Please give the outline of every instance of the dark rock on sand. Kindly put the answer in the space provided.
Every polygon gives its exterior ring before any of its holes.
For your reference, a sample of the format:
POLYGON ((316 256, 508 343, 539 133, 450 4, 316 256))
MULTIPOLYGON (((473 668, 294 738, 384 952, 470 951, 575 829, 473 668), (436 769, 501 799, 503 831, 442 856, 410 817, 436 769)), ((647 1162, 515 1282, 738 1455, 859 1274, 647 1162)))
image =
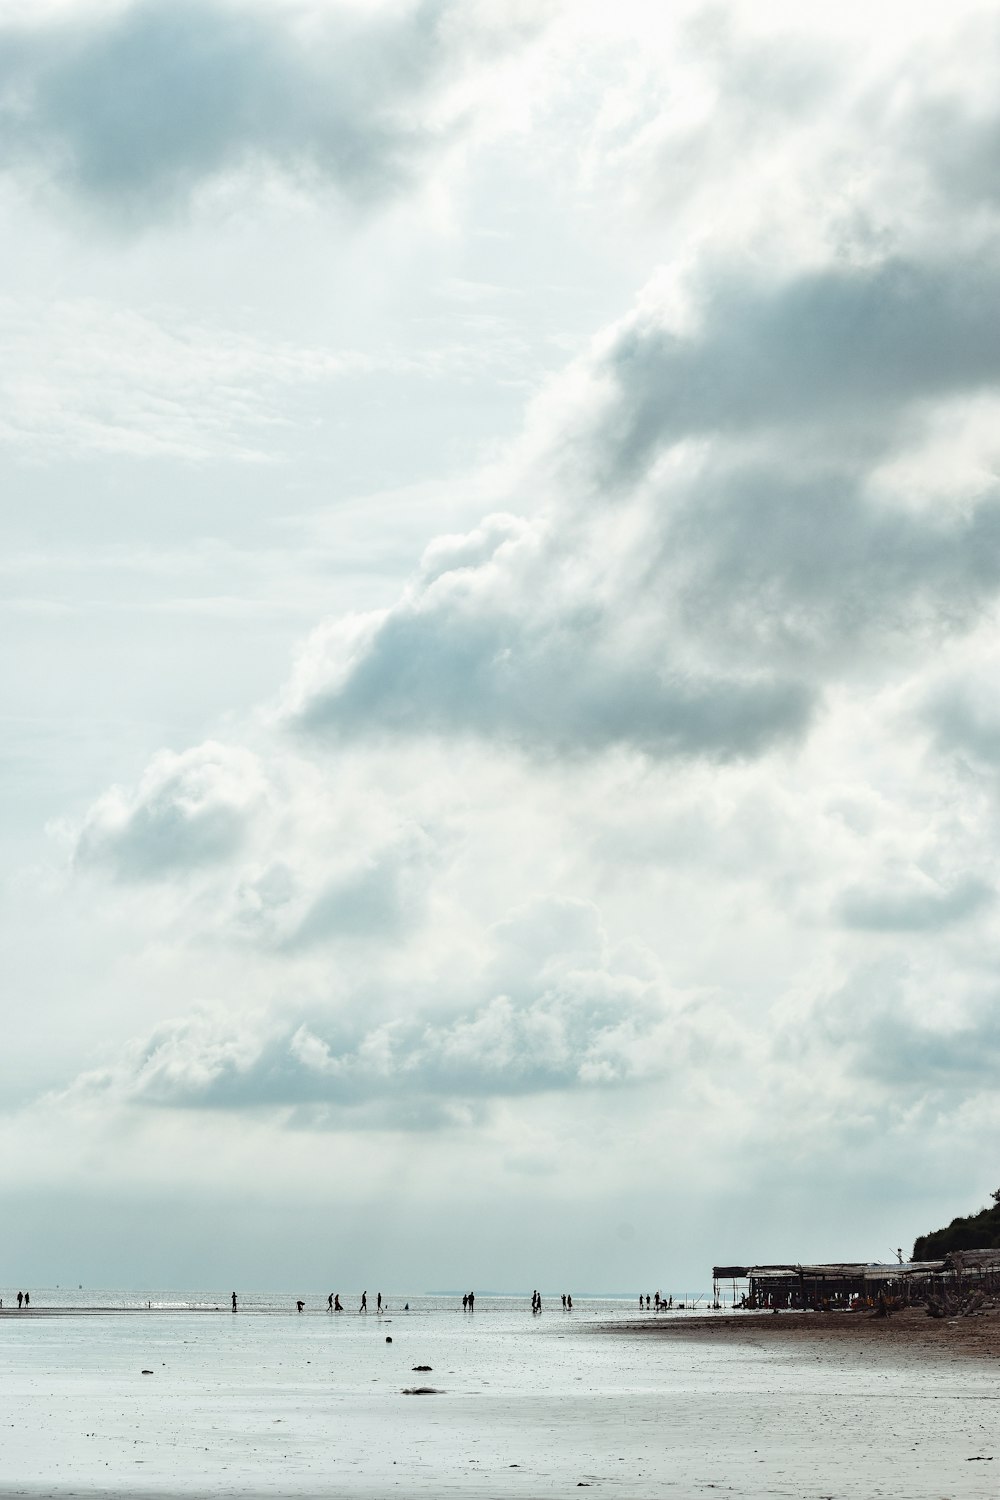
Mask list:
POLYGON ((402 1393, 408 1395, 419 1395, 438 1394, 443 1393, 440 1389, 427 1386, 417 1386, 419 1387, 404 1388, 402 1393))

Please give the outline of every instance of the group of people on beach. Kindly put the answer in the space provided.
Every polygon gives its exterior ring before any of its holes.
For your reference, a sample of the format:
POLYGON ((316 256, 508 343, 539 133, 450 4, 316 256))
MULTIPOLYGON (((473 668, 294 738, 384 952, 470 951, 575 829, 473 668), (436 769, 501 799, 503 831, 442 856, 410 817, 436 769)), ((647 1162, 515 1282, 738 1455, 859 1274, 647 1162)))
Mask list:
MULTIPOLYGON (((533 1314, 541 1314, 542 1310, 542 1297, 537 1289, 532 1292, 531 1309, 533 1314)), ((573 1300, 571 1294, 565 1293, 561 1293, 561 1300, 563 1311, 572 1311, 573 1307, 573 1300)))
MULTIPOLYGON (((330 1293, 327 1300, 327 1308, 329 1312, 340 1313, 345 1311, 338 1293, 330 1293)), ((387 1305, 383 1304, 383 1293, 377 1292, 377 1314, 389 1311, 387 1305)), ((359 1313, 367 1313, 367 1290, 363 1291, 359 1308, 359 1313)), ((307 1305, 303 1299, 297 1299, 295 1304, 298 1313, 302 1313, 307 1305)), ((233 1313, 238 1311, 238 1301, 237 1294, 234 1290, 231 1295, 233 1313)), ((409 1311, 409 1302, 404 1307, 404 1311, 409 1311)))

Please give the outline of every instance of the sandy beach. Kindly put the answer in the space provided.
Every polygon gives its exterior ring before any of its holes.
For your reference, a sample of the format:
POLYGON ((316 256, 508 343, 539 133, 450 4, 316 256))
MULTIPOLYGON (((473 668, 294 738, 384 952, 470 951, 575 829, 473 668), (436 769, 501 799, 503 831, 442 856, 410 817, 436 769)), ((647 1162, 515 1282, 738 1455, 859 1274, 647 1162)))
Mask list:
MULTIPOLYGON (((658 1319, 629 1322, 626 1326, 629 1334, 721 1344, 787 1345, 806 1344, 829 1351, 832 1346, 848 1348, 861 1358, 926 1358, 944 1360, 967 1357, 989 1360, 1000 1358, 1000 1308, 994 1307, 968 1317, 933 1319, 921 1308, 906 1309, 883 1319, 864 1313, 833 1312, 715 1313, 680 1319, 667 1314, 658 1319)), ((623 1333, 622 1325, 613 1326, 616 1333, 623 1333)))
POLYGON ((908 1315, 877 1329, 867 1320, 814 1315, 673 1317, 638 1321, 626 1304, 585 1303, 568 1318, 552 1305, 534 1319, 521 1299, 481 1298, 471 1318, 448 1299, 425 1298, 387 1317, 329 1317, 312 1301, 302 1317, 278 1304, 235 1317, 212 1307, 15 1314, 0 1325, 0 1496, 104 1496, 449 1496, 483 1500, 576 1494, 581 1487, 638 1500, 719 1492, 754 1500, 894 1497, 899 1500, 994 1496, 1000 1467, 996 1370, 992 1357, 978 1358, 966 1335, 908 1315))

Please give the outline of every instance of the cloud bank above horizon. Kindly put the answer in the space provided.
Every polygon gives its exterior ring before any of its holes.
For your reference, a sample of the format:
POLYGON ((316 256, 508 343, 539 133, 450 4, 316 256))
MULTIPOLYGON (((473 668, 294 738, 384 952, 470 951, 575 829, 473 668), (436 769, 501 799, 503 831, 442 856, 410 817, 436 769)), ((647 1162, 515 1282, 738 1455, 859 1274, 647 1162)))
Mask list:
MULTIPOLYGON (((999 722, 993 712, 1000 574, 997 114, 1000 32, 977 8, 871 26, 858 7, 624 8, 440 4, 179 6, 142 2, 5 14, 0 124, 9 143, 3 199, 38 242, 38 264, 13 267, 30 296, 68 243, 77 253, 60 294, 96 355, 85 361, 53 320, 42 363, 21 334, 0 450, 41 519, 10 507, 12 605, 38 689, 18 707, 17 775, 36 817, 8 886, 27 1065, 0 1118, 15 1193, 67 1190, 99 1160, 122 1197, 158 1186, 196 1215, 219 1165, 232 1195, 317 1202, 316 1153, 338 1152, 338 1191, 364 1226, 350 1255, 385 1254, 374 1197, 404 1178, 429 1246, 434 1217, 468 1212, 563 1263, 585 1218, 632 1225, 646 1213, 652 1172, 665 1200, 648 1214, 638 1267, 755 1255, 870 1255, 832 1206, 856 1192, 856 1235, 904 1241, 981 1193, 981 1139, 996 1127, 999 722), (857 1159, 884 1161, 885 1195, 857 1186, 857 1159), (544 1202, 565 1205, 549 1251, 537 1226, 544 1202)), ((590 1284, 626 1283, 638 1254, 629 1234, 578 1253, 590 1284)))

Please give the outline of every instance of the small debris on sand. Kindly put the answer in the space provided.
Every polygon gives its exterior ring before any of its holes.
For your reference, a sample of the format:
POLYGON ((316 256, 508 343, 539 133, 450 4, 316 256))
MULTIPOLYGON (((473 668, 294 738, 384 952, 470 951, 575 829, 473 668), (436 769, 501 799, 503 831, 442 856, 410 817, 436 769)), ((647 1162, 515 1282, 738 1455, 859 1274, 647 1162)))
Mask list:
POLYGON ((417 1386, 419 1387, 404 1388, 402 1393, 408 1395, 418 1395, 439 1394, 444 1393, 437 1388, 426 1386, 417 1386))
POLYGON ((412 1367, 413 1372, 429 1372, 433 1369, 430 1365, 422 1364, 412 1367))

